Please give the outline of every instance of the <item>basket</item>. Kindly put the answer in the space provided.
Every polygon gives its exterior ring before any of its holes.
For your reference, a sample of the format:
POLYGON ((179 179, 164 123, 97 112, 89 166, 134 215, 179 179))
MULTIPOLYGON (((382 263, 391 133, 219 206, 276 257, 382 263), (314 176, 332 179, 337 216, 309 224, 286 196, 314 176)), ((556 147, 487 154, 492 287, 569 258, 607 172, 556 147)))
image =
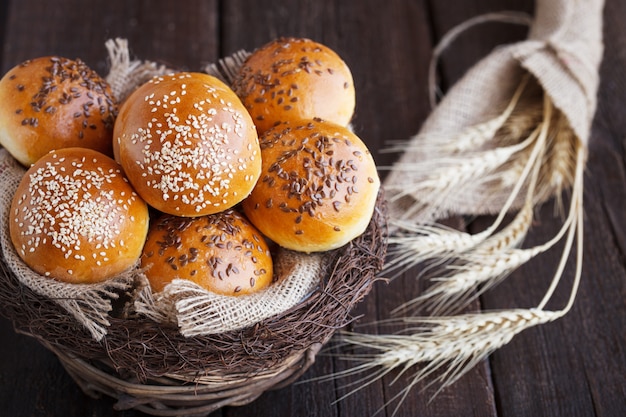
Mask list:
POLYGON ((297 379, 314 363, 317 352, 332 336, 334 332, 352 321, 351 310, 371 289, 382 266, 386 251, 386 204, 381 191, 371 221, 365 233, 343 247, 327 253, 324 271, 319 278, 319 287, 309 296, 293 308, 242 330, 207 336, 183 337, 176 328, 157 323, 141 316, 126 317, 123 313, 130 294, 121 297, 111 317, 106 337, 97 342, 88 331, 53 301, 39 295, 23 285, 1 259, 0 293, 1 313, 12 321, 16 331, 34 337, 57 356, 67 371, 87 395, 97 397, 103 394, 117 399, 115 409, 135 409, 155 416, 204 416, 222 407, 247 404, 268 390, 284 387, 297 379))

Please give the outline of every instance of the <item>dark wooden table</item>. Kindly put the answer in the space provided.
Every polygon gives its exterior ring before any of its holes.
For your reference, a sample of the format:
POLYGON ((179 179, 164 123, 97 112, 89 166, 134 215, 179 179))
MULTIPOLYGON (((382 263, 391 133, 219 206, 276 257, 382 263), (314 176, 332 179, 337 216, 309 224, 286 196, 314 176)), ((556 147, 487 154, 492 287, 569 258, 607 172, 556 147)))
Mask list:
MULTIPOLYGON (((406 139, 416 132, 430 111, 427 95, 427 70, 432 48, 450 28, 476 15, 490 11, 509 10, 533 12, 533 0, 346 1, 192 0, 182 1, 84 0, 4 0, 0 5, 1 73, 28 58, 53 54, 82 59, 99 72, 107 72, 105 41, 113 37, 127 37, 135 56, 193 70, 240 49, 250 50, 280 35, 307 36, 334 48, 352 68, 357 90, 357 109, 353 127, 371 148, 379 165, 391 164, 397 155, 378 153, 387 140, 406 139)), ((626 111, 626 1, 606 0, 604 36, 606 48, 601 70, 598 110, 591 134, 590 152, 585 185, 585 261, 581 287, 574 309, 561 320, 526 331, 431 401, 434 388, 415 387, 397 416, 626 416, 626 111)), ((83 394, 65 372, 55 357, 32 339, 15 333, 9 320, 0 319, 0 416, 141 416, 137 411, 114 412, 111 398, 95 400, 83 394)), ((213 416, 370 416, 407 382, 404 378, 389 387, 392 376, 334 404, 342 390, 341 382, 298 384, 266 394, 251 405, 221 409, 213 416)), ((497 45, 525 38, 526 28, 494 23, 469 30, 445 52, 439 71, 444 88, 459 78, 471 65, 497 45)), ((479 308, 533 307, 543 295, 554 266, 549 255, 538 262, 533 262, 480 299, 479 308)), ((367 321, 388 317, 389 310, 420 293, 420 284, 406 279, 378 285, 357 311, 367 321)), ((530 239, 539 242, 553 234, 558 222, 553 221, 553 205, 549 202, 539 212, 530 239)), ((346 366, 341 361, 322 356, 303 378, 322 376, 346 366)), ((569 288, 561 288, 558 296, 565 301, 569 288)), ((565 273, 572 276, 572 262, 565 273)), ((380 415, 391 415, 390 408, 380 415)))

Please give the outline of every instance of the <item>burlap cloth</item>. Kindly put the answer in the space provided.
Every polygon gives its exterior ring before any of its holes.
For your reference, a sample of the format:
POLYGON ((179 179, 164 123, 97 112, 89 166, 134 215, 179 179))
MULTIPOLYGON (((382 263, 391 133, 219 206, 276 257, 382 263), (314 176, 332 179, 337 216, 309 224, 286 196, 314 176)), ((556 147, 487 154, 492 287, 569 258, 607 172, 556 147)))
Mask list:
MULTIPOLYGON (((493 118, 495 109, 504 107, 513 94, 525 72, 532 74, 548 94, 556 108, 564 114, 578 139, 586 146, 596 106, 596 97, 599 80, 598 69, 603 52, 602 31, 602 16, 603 0, 537 0, 535 16, 527 40, 498 48, 472 67, 447 93, 425 122, 417 135, 413 137, 398 162, 391 170, 383 184, 389 201, 390 219, 403 219, 419 221, 433 221, 432 217, 424 220, 414 213, 407 209, 423 197, 416 193, 405 193, 408 184, 423 182, 426 177, 414 173, 405 167, 442 156, 423 152, 419 149, 434 149, 437 141, 448 140, 458 132, 493 118)), ((499 212, 511 191, 511 187, 489 188, 484 186, 461 188, 453 200, 440 202, 435 218, 459 214, 491 214, 499 212), (461 209, 456 205, 459 201, 463 202, 461 209)), ((516 206, 524 202, 520 199, 516 206)))
POLYGON ((129 271, 105 283, 77 285, 63 283, 41 276, 30 269, 21 259, 15 250, 10 238, 9 227, 9 212, 13 196, 20 182, 26 171, 5 149, 0 149, 0 187, 2 191, 0 199, 0 218, 2 222, 0 233, 0 243, 5 264, 20 279, 21 283, 38 293, 53 300, 71 314, 90 331, 95 339, 100 340, 106 333, 106 328, 109 324, 108 315, 112 308, 111 300, 117 299, 120 293, 130 288, 134 284, 133 271, 129 271))
MULTIPOLYGON (((323 254, 310 255, 281 249, 274 256, 275 283, 265 290, 252 295, 232 297, 213 294, 186 280, 175 279, 162 293, 152 294, 147 280, 137 265, 119 276, 99 284, 67 284, 41 276, 30 269, 18 256, 11 242, 9 231, 9 211, 13 195, 26 170, 10 156, 6 150, 0 148, 0 187, 2 194, 0 201, 0 218, 2 222, 0 233, 0 242, 6 266, 17 276, 21 283, 41 295, 55 301, 89 331, 95 340, 100 340, 106 335, 113 301, 123 295, 133 294, 134 298, 127 314, 140 314, 157 321, 177 324, 183 336, 191 336, 221 333, 244 328, 294 307, 312 292, 318 285, 329 259, 323 254)), ((152 62, 131 59, 128 45, 125 39, 116 39, 106 42, 110 61, 110 71, 106 78, 121 103, 136 88, 154 76, 176 71, 152 62)), ((215 64, 207 66, 203 70, 228 82, 248 54, 242 51, 215 64)))

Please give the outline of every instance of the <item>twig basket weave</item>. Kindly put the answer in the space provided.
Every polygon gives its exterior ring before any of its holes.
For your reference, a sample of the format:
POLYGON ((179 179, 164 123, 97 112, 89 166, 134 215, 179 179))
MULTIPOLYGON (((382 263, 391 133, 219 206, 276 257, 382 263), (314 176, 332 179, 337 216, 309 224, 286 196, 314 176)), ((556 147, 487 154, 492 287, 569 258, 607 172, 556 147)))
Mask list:
MULTIPOLYGON (((116 409, 135 409, 157 416, 204 416, 224 406, 250 403, 267 390, 283 387, 298 379, 315 361, 315 356, 337 329, 345 326, 353 320, 350 313, 358 302, 370 291, 378 273, 382 269, 387 247, 387 206, 382 190, 366 232, 341 248, 322 254, 318 273, 312 272, 317 288, 294 306, 246 328, 185 337, 176 325, 154 320, 138 311, 134 304, 141 289, 139 283, 129 290, 117 289, 112 300, 113 308, 106 318, 107 328, 95 338, 93 332, 58 302, 24 284, 4 251, 0 251, 0 313, 12 321, 16 331, 34 337, 57 356, 67 371, 86 394, 96 397, 104 395, 116 398, 116 409)), ((108 80, 119 99, 126 97, 131 90, 153 76, 172 71, 149 62, 131 61, 126 41, 118 39, 107 43, 113 65, 108 80)), ((242 63, 248 54, 241 52, 206 68, 207 72, 228 81, 236 67, 242 63)), ((0 189, 12 199, 14 175, 0 182, 0 189)), ((11 157, 0 166, 0 177, 11 169, 11 157)), ((8 231, 8 218, 0 218, 0 227, 8 231)))
POLYGON ((350 311, 371 289, 386 254, 386 204, 381 193, 372 219, 366 232, 345 246, 327 254, 324 271, 319 278, 319 288, 294 308, 242 330, 207 336, 182 337, 177 328, 160 324, 138 315, 126 316, 123 304, 130 296, 122 295, 112 315, 106 337, 97 342, 89 332, 53 301, 39 295, 22 284, 2 259, 0 283, 1 312, 13 322, 16 331, 34 337, 55 354, 72 377, 86 393, 95 397, 103 394, 117 399, 116 409, 136 409, 155 416, 204 416, 226 405, 241 405, 251 402, 267 390, 283 387, 297 379, 314 363, 316 353, 332 336, 335 330, 351 322, 350 311))

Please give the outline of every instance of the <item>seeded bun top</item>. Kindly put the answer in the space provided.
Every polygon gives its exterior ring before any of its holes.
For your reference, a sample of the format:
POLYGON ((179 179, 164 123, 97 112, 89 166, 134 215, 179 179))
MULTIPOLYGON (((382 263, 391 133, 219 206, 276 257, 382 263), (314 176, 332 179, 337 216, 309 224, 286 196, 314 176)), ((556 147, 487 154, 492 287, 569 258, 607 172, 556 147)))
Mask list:
POLYGON ((302 119, 310 119, 318 117, 345 126, 351 121, 355 108, 355 88, 351 72, 346 63, 330 48, 306 38, 279 38, 254 51, 241 68, 233 84, 234 89, 250 112, 260 134, 282 121, 302 119))
POLYGON ((237 204, 250 193, 260 174, 261 159, 257 133, 249 114, 239 99, 230 88, 216 78, 203 73, 179 73, 155 78, 135 90, 123 104, 115 124, 114 137, 116 159, 120 162, 133 186, 149 205, 165 213, 181 216, 199 216, 223 211, 237 204))
POLYGON ((82 61, 53 56, 39 58, 27 61, 8 71, 0 81, 0 144, 4 147, 23 165, 29 166, 51 150, 69 147, 80 147, 93 149, 112 157, 112 133, 117 106, 108 84, 82 61))
POLYGON ((26 172, 13 198, 10 214, 10 233, 13 244, 18 254, 30 268, 40 274, 62 281, 74 283, 89 283, 102 281, 117 275, 135 264, 139 259, 148 229, 149 218, 147 205, 133 190, 121 171, 120 166, 110 158, 96 151, 80 148, 66 148, 57 151, 53 151, 41 158, 26 172))
POLYGON ((242 207, 249 220, 266 236, 281 246, 293 250, 305 252, 326 251, 340 247, 364 232, 372 216, 380 184, 374 160, 363 142, 347 128, 318 119, 309 121, 284 122, 266 132, 261 138, 261 144, 263 165, 260 179, 250 196, 243 203, 242 207))
POLYGON ((143 251, 142 266, 154 292, 160 292, 175 278, 187 279, 196 283, 207 290, 218 294, 234 296, 249 294, 265 288, 271 283, 273 276, 273 267, 271 255, 264 239, 257 229, 248 222, 245 217, 233 210, 205 216, 190 218, 168 215, 164 215, 155 222, 151 228, 143 251))

